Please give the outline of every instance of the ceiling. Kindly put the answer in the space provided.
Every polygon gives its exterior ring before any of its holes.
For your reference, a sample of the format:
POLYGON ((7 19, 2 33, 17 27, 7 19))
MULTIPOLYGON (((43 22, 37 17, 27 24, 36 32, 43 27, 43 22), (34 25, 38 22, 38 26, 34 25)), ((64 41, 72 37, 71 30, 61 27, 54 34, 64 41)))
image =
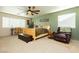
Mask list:
MULTIPOLYGON (((26 17, 32 17, 34 16, 29 15, 27 15, 28 6, 0 6, 0 12, 3 12, 16 15, 26 17)), ((40 10, 39 14, 38 15, 41 15, 54 12, 59 11, 61 10, 71 8, 76 6, 36 6, 36 8, 34 8, 40 10)), ((35 14, 34 17, 35 15, 36 16, 35 14)))

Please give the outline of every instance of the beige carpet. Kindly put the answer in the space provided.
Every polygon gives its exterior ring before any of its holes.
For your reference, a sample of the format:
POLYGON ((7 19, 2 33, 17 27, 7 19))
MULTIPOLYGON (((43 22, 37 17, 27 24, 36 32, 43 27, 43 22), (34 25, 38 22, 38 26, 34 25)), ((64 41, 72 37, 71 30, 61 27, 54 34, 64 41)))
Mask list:
POLYGON ((65 52, 66 53, 71 52, 69 53, 75 52, 79 52, 79 41, 75 40, 71 40, 70 44, 66 44, 59 42, 56 41, 52 39, 52 40, 47 38, 47 37, 42 38, 34 41, 32 41, 28 43, 25 42, 17 38, 17 36, 9 36, 11 37, 0 38, 0 52, 2 53, 3 52, 8 53, 6 52, 10 53, 8 52, 12 53, 10 52, 16 52, 23 53, 21 52, 26 53, 24 52, 31 53, 58 53, 56 52, 64 53, 65 52))

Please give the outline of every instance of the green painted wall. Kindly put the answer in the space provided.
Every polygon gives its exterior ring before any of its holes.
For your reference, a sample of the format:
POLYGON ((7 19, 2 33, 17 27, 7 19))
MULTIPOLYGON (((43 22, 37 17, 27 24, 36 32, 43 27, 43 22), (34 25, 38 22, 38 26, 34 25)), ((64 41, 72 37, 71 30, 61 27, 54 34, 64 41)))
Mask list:
POLYGON ((58 19, 58 15, 62 15, 63 14, 75 12, 76 14, 76 28, 74 29, 72 29, 72 37, 75 39, 79 39, 79 22, 78 24, 79 20, 79 7, 74 7, 76 8, 73 8, 61 11, 48 14, 36 17, 33 18, 33 20, 35 24, 40 24, 38 25, 42 24, 40 21, 40 19, 44 19, 49 18, 49 22, 51 27, 51 31, 57 31, 58 20, 56 19, 58 19))

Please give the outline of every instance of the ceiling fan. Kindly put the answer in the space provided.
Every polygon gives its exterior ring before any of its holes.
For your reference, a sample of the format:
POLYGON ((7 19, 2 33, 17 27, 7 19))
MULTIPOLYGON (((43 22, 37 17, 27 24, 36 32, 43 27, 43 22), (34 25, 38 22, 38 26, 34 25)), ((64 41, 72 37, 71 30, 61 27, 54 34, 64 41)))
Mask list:
POLYGON ((27 11, 27 15, 28 15, 31 14, 29 15, 39 14, 40 10, 36 10, 35 7, 36 6, 29 6, 27 11))

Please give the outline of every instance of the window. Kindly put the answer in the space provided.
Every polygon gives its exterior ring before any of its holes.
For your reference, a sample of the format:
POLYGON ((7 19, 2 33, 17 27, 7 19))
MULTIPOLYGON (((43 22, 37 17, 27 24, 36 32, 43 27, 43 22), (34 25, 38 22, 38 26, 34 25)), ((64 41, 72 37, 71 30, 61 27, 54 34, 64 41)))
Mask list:
POLYGON ((5 28, 10 28, 21 27, 25 27, 25 20, 21 19, 10 18, 8 17, 3 17, 2 27, 5 28))
POLYGON ((75 28, 76 27, 75 23, 76 23, 75 19, 76 21, 76 13, 68 13, 70 14, 59 15, 58 18, 58 27, 64 27, 75 28))

